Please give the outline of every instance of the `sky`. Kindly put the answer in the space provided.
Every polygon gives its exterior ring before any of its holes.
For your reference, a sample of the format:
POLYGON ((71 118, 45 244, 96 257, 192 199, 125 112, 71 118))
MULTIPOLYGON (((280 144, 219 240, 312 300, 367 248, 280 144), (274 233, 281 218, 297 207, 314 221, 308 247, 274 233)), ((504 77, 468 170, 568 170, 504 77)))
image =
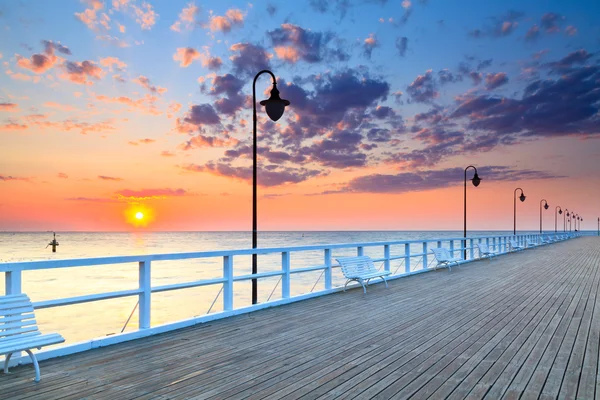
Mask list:
MULTIPOLYGON (((551 207, 542 213, 544 229, 554 229, 557 206, 583 217, 582 229, 596 229, 600 206, 600 3, 596 1, 367 0, 227 1, 89 0, 52 2, 0 0, 0 230, 7 231, 183 231, 252 230, 252 84, 257 72, 268 68, 275 74, 281 97, 292 102, 279 121, 270 121, 263 107, 257 104, 258 230, 463 230, 464 168, 474 165, 483 181, 478 187, 467 184, 468 229, 476 230, 512 230, 514 190, 521 187, 528 198, 517 206, 518 229, 539 230, 541 201, 545 199, 551 207)), ((273 81, 265 72, 256 81, 257 102, 269 97, 273 81)), ((562 230, 564 216, 558 215, 557 227, 562 230)))

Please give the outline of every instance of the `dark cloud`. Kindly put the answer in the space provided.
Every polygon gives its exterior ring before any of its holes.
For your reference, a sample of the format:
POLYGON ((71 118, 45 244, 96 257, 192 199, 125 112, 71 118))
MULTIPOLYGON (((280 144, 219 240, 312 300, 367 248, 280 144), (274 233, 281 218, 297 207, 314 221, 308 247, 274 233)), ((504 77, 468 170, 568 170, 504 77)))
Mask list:
POLYGON ((457 108, 449 117, 454 118, 467 117, 469 122, 466 128, 498 135, 541 136, 563 136, 574 135, 586 137, 600 134, 600 120, 598 116, 600 105, 600 68, 596 66, 582 66, 562 75, 557 79, 536 80, 526 87, 521 98, 507 98, 488 95, 482 95, 461 99, 457 108))
POLYGON ((477 71, 487 68, 491 66, 493 62, 493 59, 488 59, 486 60, 482 60, 478 63, 477 67, 477 71))
POLYGON ((581 49, 576 51, 572 52, 560 60, 559 61, 546 64, 545 66, 550 68, 551 71, 560 74, 568 72, 572 70, 575 64, 585 64, 592 56, 592 54, 588 53, 585 49, 581 49))
POLYGON ((393 109, 387 106, 379 106, 371 113, 375 118, 379 119, 383 119, 393 117, 396 115, 393 109))
POLYGON ((216 76, 213 80, 213 85, 210 89, 210 94, 214 95, 218 95, 225 94, 230 97, 238 95, 244 85, 244 81, 230 74, 220 76, 216 76))
POLYGON ((395 45, 397 49, 400 56, 403 57, 405 56, 407 49, 408 42, 408 38, 406 37, 397 37, 395 43, 395 45))
POLYGON ((361 167, 366 165, 367 158, 365 154, 359 151, 359 146, 363 138, 362 134, 343 131, 334 134, 329 137, 318 142, 309 147, 302 148, 302 154, 306 154, 310 159, 324 166, 336 168, 361 167))
POLYGON ((525 39, 529 41, 530 41, 534 40, 538 38, 540 34, 540 30, 538 25, 533 25, 527 32, 525 36, 525 39))
POLYGON ((199 127, 203 125, 215 125, 220 124, 220 118, 215 111, 213 107, 209 104, 203 104, 199 105, 193 105, 184 119, 185 122, 199 127))
POLYGON ((391 138, 391 133, 389 129, 373 128, 368 131, 367 135, 367 139, 370 141, 375 142, 389 142, 391 138))
POLYGON ((484 27, 480 29, 475 29, 469 32, 469 36, 476 38, 488 37, 502 37, 510 35, 518 26, 519 22, 525 15, 521 12, 511 10, 504 15, 490 18, 490 22, 484 27))
MULTIPOLYGON (((330 59, 335 59, 339 58, 339 53, 344 51, 336 47, 335 51, 329 48, 328 45, 336 36, 330 32, 325 33, 306 30, 294 24, 284 23, 280 28, 267 32, 275 51, 279 58, 291 63, 294 63, 300 60, 310 63, 315 63, 330 59)), ((350 56, 346 54, 344 59, 350 56)))
MULTIPOLYGON (((320 171, 303 168, 296 168, 269 165, 265 166, 258 166, 257 177, 257 185, 265 187, 271 187, 302 182, 308 179, 323 174, 320 171)), ((221 176, 240 180, 251 183, 252 179, 252 169, 247 167, 235 167, 225 163, 215 162, 209 162, 204 165, 189 164, 181 167, 182 169, 193 172, 206 172, 217 176, 221 176)))
POLYGON ((462 77, 463 76, 454 74, 447 69, 443 69, 443 70, 438 71, 438 77, 440 84, 452 83, 462 81, 462 77))
POLYGON ((469 76, 472 80, 474 85, 479 85, 481 82, 483 78, 482 73, 474 71, 473 71, 469 73, 469 76))
POLYGON ((546 32, 551 33, 555 33, 560 32, 559 22, 560 23, 566 18, 555 13, 549 12, 542 16, 540 25, 546 32))
POLYGON ((43 40, 42 43, 45 49, 45 53, 48 54, 53 54, 55 50, 56 51, 66 55, 70 55, 72 54, 69 48, 61 44, 46 40, 43 40))
POLYGON ((507 83, 508 83, 508 78, 505 72, 500 72, 498 73, 488 73, 485 78, 486 86, 487 90, 492 90, 497 88, 507 83))
POLYGON ((437 90, 433 74, 431 70, 427 70, 425 75, 420 75, 408 86, 407 91, 413 101, 417 102, 426 103, 431 101, 439 96, 439 92, 437 90))
POLYGON ((351 5, 349 0, 310 0, 309 4, 312 9, 320 13, 327 14, 331 13, 338 14, 341 20, 346 16, 347 12, 351 5))
POLYGON ((443 159, 456 154, 460 152, 460 148, 464 142, 465 138, 465 132, 449 130, 442 127, 434 127, 432 128, 424 128, 417 132, 415 138, 426 145, 424 148, 416 149, 406 152, 397 152, 387 154, 388 158, 386 162, 398 164, 411 168, 433 167, 443 159))
POLYGON ((269 15, 272 16, 277 12, 277 7, 274 5, 270 3, 268 4, 266 9, 269 15))
MULTIPOLYGON (((460 168, 447 168, 449 169, 399 173, 397 174, 375 174, 358 177, 351 180, 339 191, 330 191, 322 194, 335 193, 401 193, 437 189, 461 185, 464 179, 464 170, 460 168)), ((528 170, 518 170, 505 166, 491 166, 478 168, 479 175, 484 178, 486 183, 497 181, 511 181, 558 178, 562 177, 542 171, 528 170)))
POLYGON ((31 178, 19 177, 4 175, 0 175, 0 181, 6 182, 7 181, 21 181, 30 182, 31 180, 31 178))
POLYGON ((269 57, 266 51, 263 47, 249 43, 238 43, 231 46, 231 50, 234 54, 231 59, 235 73, 248 77, 253 77, 258 72, 264 69, 269 69, 270 67, 269 57))
POLYGON ((106 181, 123 181, 124 179, 119 177, 115 177, 99 175, 98 178, 98 179, 106 181))

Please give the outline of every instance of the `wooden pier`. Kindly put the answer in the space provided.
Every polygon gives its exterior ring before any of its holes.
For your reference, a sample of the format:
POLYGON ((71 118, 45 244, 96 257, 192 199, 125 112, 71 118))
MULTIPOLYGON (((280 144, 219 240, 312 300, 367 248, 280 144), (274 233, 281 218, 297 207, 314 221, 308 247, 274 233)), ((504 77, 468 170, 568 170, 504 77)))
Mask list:
POLYGON ((172 332, 41 362, 42 382, 35 384, 31 365, 12 368, 10 375, 0 375, 0 399, 224 399, 228 398, 273 399, 423 398, 592 399, 600 396, 598 373, 600 333, 600 237, 582 237, 575 239, 467 264, 450 271, 445 269, 394 280, 387 289, 382 285, 371 286, 366 297, 360 288, 242 315, 172 332))

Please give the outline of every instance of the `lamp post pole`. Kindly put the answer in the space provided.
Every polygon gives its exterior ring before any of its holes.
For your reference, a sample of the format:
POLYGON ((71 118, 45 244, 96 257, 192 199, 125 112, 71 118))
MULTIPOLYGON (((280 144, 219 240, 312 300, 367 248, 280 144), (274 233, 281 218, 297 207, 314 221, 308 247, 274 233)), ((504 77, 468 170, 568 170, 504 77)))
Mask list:
POLYGON ((564 223, 563 231, 566 232, 566 219, 570 214, 568 209, 565 209, 565 211, 563 217, 563 225, 564 223))
POLYGON ((549 206, 546 200, 544 199, 543 198, 540 202, 540 234, 542 234, 542 204, 545 203, 543 206, 546 211, 549 207, 549 206))
POLYGON ((599 237, 600 235, 600 217, 598 217, 598 231, 597 233, 599 237))
MULTIPOLYGON (((257 132, 256 90, 255 88, 258 77, 264 73, 268 73, 272 77, 273 85, 270 98, 259 103, 264 106, 268 115, 271 120, 276 121, 282 116, 286 106, 290 105, 290 102, 279 97, 275 75, 270 70, 263 70, 257 73, 253 81, 253 172, 253 196, 252 200, 253 204, 252 214, 252 249, 257 248, 257 132)), ((257 288, 257 278, 252 278, 252 304, 257 304, 258 291, 257 288)), ((252 253, 252 275, 257 274, 257 253, 252 253)))
POLYGON ((475 171, 472 180, 473 185, 476 187, 481 183, 481 179, 478 175, 476 167, 470 165, 465 168, 464 173, 464 236, 465 240, 463 242, 463 257, 466 261, 467 255, 466 245, 467 229, 467 199, 466 195, 467 193, 467 171, 470 167, 475 171))
POLYGON ((555 209, 555 233, 557 233, 557 215, 560 214, 562 214, 562 210, 560 206, 556 206, 555 209), (558 210, 558 214, 557 213, 558 210))
POLYGON ((514 192, 514 224, 513 235, 516 235, 516 194, 519 189, 521 192, 521 196, 520 194, 519 199, 523 202, 525 201, 526 197, 524 194, 523 190, 520 188, 516 188, 514 192))

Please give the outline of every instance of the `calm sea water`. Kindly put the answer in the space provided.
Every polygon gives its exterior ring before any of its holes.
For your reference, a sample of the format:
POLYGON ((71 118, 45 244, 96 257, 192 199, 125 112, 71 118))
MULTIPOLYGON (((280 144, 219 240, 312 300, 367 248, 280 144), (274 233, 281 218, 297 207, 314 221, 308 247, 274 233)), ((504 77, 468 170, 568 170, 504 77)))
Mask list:
MULTIPOLYGON (((207 251, 251 248, 251 232, 178 232, 110 233, 58 232, 57 237, 59 244, 56 254, 46 245, 52 240, 52 232, 20 233, 0 232, 0 262, 6 262, 170 253, 207 251)), ((63 298, 137 288, 138 284, 138 266, 134 263, 112 265, 68 268, 39 271, 24 271, 23 276, 23 290, 35 301, 63 298)), ((60 332, 71 343, 120 332, 136 304, 136 296, 76 305, 37 310, 36 314, 41 330, 60 332)), ((259 232, 259 247, 274 247, 442 238, 461 237, 462 231, 352 231, 332 232, 259 232)), ((157 293, 152 294, 152 324, 155 325, 206 314, 217 297, 211 313, 222 310, 222 297, 218 297, 220 285, 157 293)), ((222 258, 152 262, 152 285, 157 286, 222 276, 222 258)), ((324 284, 320 271, 292 275, 292 296, 324 288, 324 284)), ((292 269, 323 264, 323 251, 292 253, 292 269)), ((278 278, 259 279, 259 302, 282 297, 278 278)), ((250 305, 250 282, 234 283, 234 308, 250 305)), ((280 269, 281 255, 259 256, 259 272, 280 269)), ((251 273, 251 257, 237 255, 234 259, 234 275, 242 275, 251 273)), ((470 233, 474 236, 507 235, 512 232, 481 231, 470 233)), ((365 254, 377 257, 383 256, 383 246, 365 250, 365 254)), ((334 252, 334 256, 355 255, 356 248, 334 252)), ((136 311, 125 331, 135 329, 138 323, 136 311)), ((339 270, 334 276, 334 285, 343 285, 344 281, 339 270)), ((403 249, 399 245, 391 254, 403 254, 403 249)), ((415 245, 411 252, 418 252, 421 246, 415 245)), ((0 285, 0 294, 4 294, 4 285, 0 285)), ((392 262, 392 272, 397 268, 392 262)))

